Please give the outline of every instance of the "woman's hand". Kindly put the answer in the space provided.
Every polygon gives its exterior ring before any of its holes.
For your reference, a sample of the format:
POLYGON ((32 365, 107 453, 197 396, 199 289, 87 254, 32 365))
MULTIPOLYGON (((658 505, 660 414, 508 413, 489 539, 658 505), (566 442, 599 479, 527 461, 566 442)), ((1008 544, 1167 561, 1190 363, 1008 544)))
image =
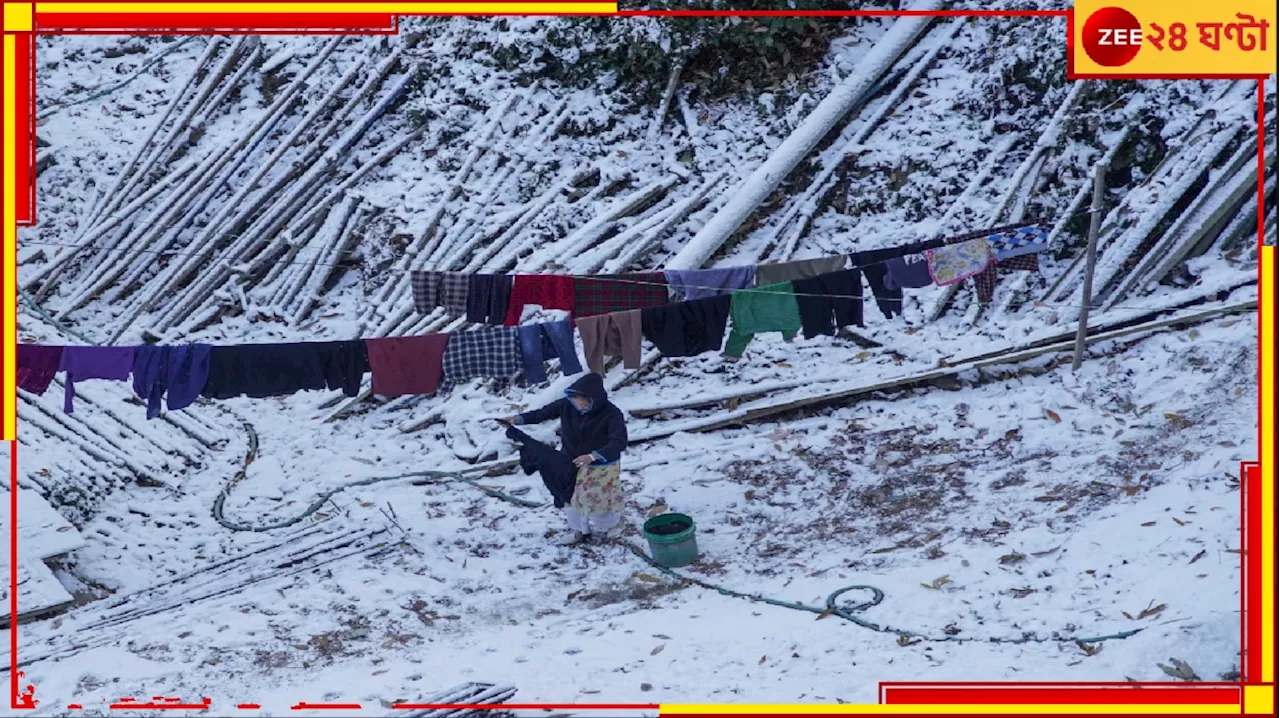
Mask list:
POLYGON ((589 454, 585 454, 579 456, 574 459, 574 463, 576 467, 581 468, 588 466, 595 461, 595 457, 589 454))
POLYGON ((517 424, 519 420, 517 416, 510 416, 506 417, 495 418, 494 421, 506 426, 513 426, 517 424))

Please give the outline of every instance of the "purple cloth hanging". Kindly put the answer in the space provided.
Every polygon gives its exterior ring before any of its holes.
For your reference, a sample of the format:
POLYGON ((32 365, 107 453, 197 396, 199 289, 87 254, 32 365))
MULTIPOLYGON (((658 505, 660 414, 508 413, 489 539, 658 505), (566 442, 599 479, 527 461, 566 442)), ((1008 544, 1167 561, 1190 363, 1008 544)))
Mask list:
POLYGON ((687 301, 707 298, 754 287, 756 283, 756 265, 690 270, 665 270, 664 274, 670 288, 676 291, 687 301))
POLYGON ((133 367, 137 347, 93 346, 69 346, 64 348, 58 369, 65 372, 64 413, 73 414, 74 386, 75 382, 93 379, 124 381, 128 379, 133 367))
POLYGON ((63 346, 55 346, 32 344, 18 344, 16 350, 16 383, 17 387, 40 396, 45 392, 55 376, 63 350, 63 346))

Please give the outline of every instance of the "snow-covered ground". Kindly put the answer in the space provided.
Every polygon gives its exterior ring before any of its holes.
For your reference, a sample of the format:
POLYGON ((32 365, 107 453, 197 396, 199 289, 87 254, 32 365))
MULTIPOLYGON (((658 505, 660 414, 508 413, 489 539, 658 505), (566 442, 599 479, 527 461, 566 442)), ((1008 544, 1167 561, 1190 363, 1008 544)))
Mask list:
MULTIPOLYGON (((915 388, 703 433, 684 432, 735 411, 924 372, 952 360, 1070 331, 1052 300, 978 320, 966 293, 940 321, 926 321, 946 292, 928 289, 891 323, 868 306, 870 349, 844 336, 789 343, 760 336, 737 364, 715 355, 655 362, 630 379, 619 366, 608 377, 636 435, 656 438, 632 447, 623 461, 632 527, 660 505, 695 517, 703 558, 687 575, 729 589, 820 607, 835 589, 865 583, 886 593, 863 619, 943 641, 915 641, 671 581, 619 545, 564 549, 547 541, 562 517, 497 499, 466 483, 416 485, 402 478, 346 490, 298 525, 266 532, 231 531, 211 515, 221 492, 226 523, 264 526, 298 517, 322 493, 367 478, 460 468, 511 449, 485 420, 555 398, 568 380, 498 392, 474 382, 445 396, 339 406, 318 395, 203 405, 149 423, 125 386, 83 385, 75 416, 62 416, 60 390, 20 401, 20 480, 56 502, 88 541, 57 574, 87 605, 20 628, 20 656, 45 716, 78 702, 92 715, 123 696, 210 696, 216 706, 252 702, 277 715, 298 702, 357 702, 380 712, 468 680, 516 684, 519 702, 875 702, 878 680, 1165 680, 1175 657, 1209 680, 1236 670, 1239 658, 1239 462, 1256 457, 1256 320, 1248 313, 1097 345, 1075 375, 1054 354, 1019 365, 966 372, 955 385, 915 388), (1075 641, 1143 628, 1126 639, 1080 644, 1075 641), (756 397, 746 391, 809 380, 756 397)), ((309 90, 321 95, 349 72, 370 71, 396 49, 431 72, 359 140, 325 190, 430 117, 427 133, 352 187, 358 238, 300 323, 288 321, 299 305, 278 300, 293 274, 258 275, 194 306, 209 320, 172 323, 167 341, 268 342, 450 327, 392 321, 408 299, 383 291, 403 273, 395 262, 443 207, 442 231, 419 259, 504 270, 659 268, 692 240, 831 89, 862 71, 874 45, 894 36, 888 23, 862 23, 789 102, 676 103, 659 138, 647 139, 653 108, 632 109, 607 90, 521 85, 473 47, 502 47, 542 32, 532 19, 490 33, 478 19, 430 25, 425 37, 344 41, 309 90), (671 193, 592 234, 588 223, 657 182, 672 182, 671 193), (675 211, 718 172, 722 182, 683 219, 675 211), (583 166, 599 174, 575 192, 553 191, 583 166), (477 147, 477 168, 454 197, 451 184, 477 147), (521 232, 502 232, 533 207, 521 232), (547 131, 563 110, 568 131, 547 131), (504 115, 511 91, 524 99, 504 115)), ((1201 146, 1200 110, 1213 108, 1224 143, 1248 123, 1252 89, 1191 81, 1086 93, 1060 136, 1048 131, 1069 87, 1045 82, 1037 51, 1060 52, 1060 23, 936 26, 905 54, 840 139, 815 154, 832 163, 848 138, 866 132, 853 164, 793 247, 786 201, 719 250, 709 265, 862 250, 1066 210, 1125 123, 1144 124, 1144 143, 1201 146), (1038 141, 1048 144, 1036 181, 1023 182, 1038 141), (1002 51, 991 40, 1002 32, 1025 39, 1002 51)), ((53 103, 133 72, 165 43, 104 37, 40 38, 41 127, 58 162, 39 177, 39 226, 20 235, 20 278, 32 276, 79 239, 96 197, 129 162, 206 48, 197 38, 112 95, 52 112, 53 103)), ((87 252, 48 294, 21 306, 21 341, 137 341, 193 284, 165 275, 200 236, 199 223, 122 263, 118 251, 87 252), (87 291, 115 266, 135 281, 87 291)), ((196 159, 243 138, 282 85, 270 72, 300 73, 327 40, 265 37, 257 66, 191 144, 196 159)), ((1107 322, 1205 298, 1227 306, 1254 298, 1248 253, 1224 243, 1197 260, 1190 286, 1154 285, 1098 317, 1107 322)), ((1115 225, 1138 224, 1166 188, 1188 178, 1135 162, 1114 189, 1115 225)), ((1026 287, 1003 275, 996 305, 1030 302, 1071 267, 1072 237, 1026 287)), ((549 504, 538 479, 500 472, 481 484, 549 504)), ((99 241, 143 238, 164 208, 144 203, 136 225, 99 241)), ((222 253, 196 274, 199 281, 232 261, 222 253)), ((787 200, 808 196, 803 177, 784 187, 787 200)), ((381 87, 351 115, 360 118, 384 96, 381 87)), ((213 194, 206 220, 232 196, 213 194)), ((296 127, 290 115, 271 141, 296 127)))
MULTIPOLYGON (((703 559, 688 575, 740 591, 819 607, 836 588, 865 583, 885 591, 884 602, 860 614, 869 621, 928 636, 978 639, 972 644, 922 642, 909 645, 841 620, 755 603, 672 582, 619 546, 564 548, 548 545, 546 533, 561 522, 554 509, 515 507, 463 485, 417 487, 403 480, 339 493, 325 526, 382 528, 394 550, 372 561, 353 557, 312 573, 272 578, 235 593, 103 629, 76 632, 99 616, 91 607, 21 629, 25 654, 103 638, 110 644, 29 668, 40 697, 74 698, 88 708, 122 697, 158 694, 260 703, 273 715, 298 702, 410 701, 467 679, 516 683, 521 702, 875 701, 877 680, 1166 680, 1158 665, 1178 657, 1209 680, 1235 669, 1239 653, 1239 461, 1251 458, 1257 425, 1245 406, 1255 394, 1256 354, 1242 318, 1147 338, 1116 357, 1033 375, 973 377, 977 385, 873 401, 813 418, 704 435, 679 435, 631 449, 625 462, 630 524, 658 504, 696 517, 703 559), (1136 628, 1144 631, 1125 640, 989 645, 986 638, 1093 638, 1136 628)), ((295 515, 320 491, 362 478, 451 465, 438 442, 414 438, 391 444, 377 428, 352 423, 313 427, 305 411, 264 401, 257 411, 263 458, 254 461, 226 507, 229 520, 263 525, 295 515)), ((83 529, 92 543, 77 559, 85 577, 127 594, 264 544, 268 538, 220 530, 208 510, 230 471, 226 466, 187 477, 180 499, 158 489, 128 488, 83 529)), ((539 495, 535 479, 504 477, 485 484, 539 495)))

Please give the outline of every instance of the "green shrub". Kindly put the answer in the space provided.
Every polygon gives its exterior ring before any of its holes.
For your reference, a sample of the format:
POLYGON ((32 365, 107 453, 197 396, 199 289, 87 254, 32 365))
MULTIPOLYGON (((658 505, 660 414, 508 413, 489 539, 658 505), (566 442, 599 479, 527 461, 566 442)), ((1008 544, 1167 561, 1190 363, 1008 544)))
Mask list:
MULTIPOLYGON (((636 102, 651 102, 661 97, 675 62, 682 63, 681 83, 699 89, 706 100, 790 84, 800 84, 825 55, 833 39, 845 33, 858 18, 784 16, 734 17, 642 17, 626 18, 573 18, 560 21, 548 30, 544 42, 512 44, 493 49, 495 57, 506 68, 576 87, 598 87, 602 81, 630 95, 636 102)), ((750 0, 730 4, 734 10, 832 10, 850 6, 812 0, 795 0, 786 4, 765 0, 750 0)), ((730 9, 727 0, 664 0, 640 6, 623 2, 619 8, 663 10, 730 9)), ((858 9, 894 9, 898 3, 888 0, 857 3, 858 9)))

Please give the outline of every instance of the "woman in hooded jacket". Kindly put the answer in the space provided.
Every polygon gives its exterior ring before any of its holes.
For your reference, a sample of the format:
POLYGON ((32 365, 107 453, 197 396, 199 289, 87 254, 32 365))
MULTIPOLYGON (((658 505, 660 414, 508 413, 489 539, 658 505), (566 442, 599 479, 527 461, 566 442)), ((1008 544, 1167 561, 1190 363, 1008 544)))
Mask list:
POLYGON ((614 538, 621 534, 620 521, 624 504, 620 475, 620 457, 629 442, 623 413, 609 401, 602 376, 589 372, 565 390, 565 397, 539 409, 507 418, 502 422, 514 425, 536 424, 556 418, 560 419, 562 451, 572 458, 577 474, 571 499, 565 509, 570 531, 560 542, 567 545, 577 544, 593 534, 614 538))

